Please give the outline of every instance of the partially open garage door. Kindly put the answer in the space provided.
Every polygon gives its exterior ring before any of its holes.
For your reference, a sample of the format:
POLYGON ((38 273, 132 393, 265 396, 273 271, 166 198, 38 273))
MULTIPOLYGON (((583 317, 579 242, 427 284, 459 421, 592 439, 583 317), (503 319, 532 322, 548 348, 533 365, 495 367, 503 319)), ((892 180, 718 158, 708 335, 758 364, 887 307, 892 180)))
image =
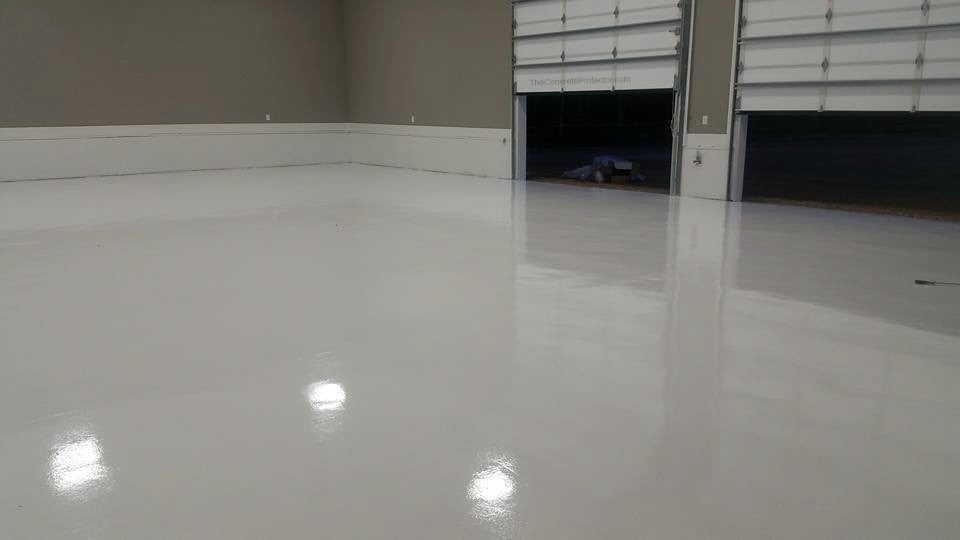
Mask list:
POLYGON ((515 93, 665 89, 674 88, 679 62, 681 11, 678 0, 514 0, 514 39, 515 93))
POLYGON ((743 0, 739 76, 738 108, 743 111, 960 111, 960 19, 960 2, 947 0, 743 0))
POLYGON ((746 200, 761 200, 929 216, 956 217, 958 179, 954 162, 960 106, 960 0, 742 0, 737 95, 737 114, 731 195, 738 200, 741 187, 746 200))
MULTIPOLYGON (((590 158, 615 153, 634 166, 643 168, 644 188, 664 189, 661 169, 669 172, 671 189, 677 185, 679 153, 679 122, 671 119, 682 118, 682 99, 685 85, 682 60, 689 21, 688 0, 513 0, 514 90, 519 111, 525 106, 527 97, 560 107, 555 118, 535 118, 539 127, 556 125, 557 135, 529 141, 531 150, 541 154, 527 157, 526 127, 517 123, 528 119, 520 114, 515 120, 516 163, 527 163, 527 170, 538 163, 553 163, 553 157, 563 154, 570 161, 553 165, 573 169, 590 163, 590 158), (649 156, 660 156, 663 132, 672 137, 673 144, 665 163, 647 164, 649 156), (607 114, 611 106, 618 111, 614 118, 607 114)), ((549 170, 528 171, 542 179, 549 170)), ((629 177, 639 178, 635 169, 629 177)))

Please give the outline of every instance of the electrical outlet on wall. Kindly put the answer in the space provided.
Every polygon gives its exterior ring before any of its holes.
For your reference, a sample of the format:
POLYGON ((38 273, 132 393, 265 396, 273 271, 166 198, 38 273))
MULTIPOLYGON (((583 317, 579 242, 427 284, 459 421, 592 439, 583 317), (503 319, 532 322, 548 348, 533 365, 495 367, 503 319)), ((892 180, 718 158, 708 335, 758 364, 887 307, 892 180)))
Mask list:
POLYGON ((270 121, 272 120, 272 116, 270 113, 266 113, 268 114, 265 114, 265 120, 269 122, 270 121))
POLYGON ((415 124, 416 123, 416 119, 415 115, 411 115, 410 120, 411 124, 415 124))
POLYGON ((703 126, 707 126, 709 123, 709 116, 707 115, 703 115, 702 118, 702 122, 701 122, 703 126))

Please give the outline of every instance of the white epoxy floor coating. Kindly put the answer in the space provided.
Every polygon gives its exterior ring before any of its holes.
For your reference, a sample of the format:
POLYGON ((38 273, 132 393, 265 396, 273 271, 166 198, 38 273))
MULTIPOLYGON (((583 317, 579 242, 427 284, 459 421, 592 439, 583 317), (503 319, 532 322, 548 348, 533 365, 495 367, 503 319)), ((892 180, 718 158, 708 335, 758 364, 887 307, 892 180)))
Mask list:
POLYGON ((0 539, 448 539, 471 538, 581 539, 954 539, 960 530, 960 288, 917 288, 914 279, 960 281, 960 225, 777 206, 744 205, 346 165, 0 184, 0 539))

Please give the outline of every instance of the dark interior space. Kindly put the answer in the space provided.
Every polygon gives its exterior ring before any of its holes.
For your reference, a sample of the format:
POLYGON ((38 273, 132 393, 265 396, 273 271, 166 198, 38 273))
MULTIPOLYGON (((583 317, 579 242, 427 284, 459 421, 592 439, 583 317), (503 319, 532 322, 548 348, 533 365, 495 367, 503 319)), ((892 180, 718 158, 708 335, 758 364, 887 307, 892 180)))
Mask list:
POLYGON ((743 199, 750 201, 787 203, 955 220, 960 216, 960 115, 890 114, 822 114, 750 115, 743 199))
POLYGON ((672 138, 670 125, 673 113, 673 91, 631 91, 539 94, 527 96, 527 177, 531 180, 554 181, 622 189, 634 189, 668 192, 670 185, 672 138), (646 179, 630 178, 630 171, 618 171, 611 182, 581 181, 563 178, 564 172, 591 164, 595 157, 604 155, 618 156, 634 164, 634 171, 643 175, 646 179))

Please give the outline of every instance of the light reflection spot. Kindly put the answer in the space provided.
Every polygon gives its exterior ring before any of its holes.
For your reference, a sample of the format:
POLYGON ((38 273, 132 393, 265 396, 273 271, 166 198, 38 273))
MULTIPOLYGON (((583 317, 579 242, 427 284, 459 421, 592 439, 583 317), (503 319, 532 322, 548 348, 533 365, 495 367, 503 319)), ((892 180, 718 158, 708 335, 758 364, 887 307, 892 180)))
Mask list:
POLYGON ((490 503, 498 502, 508 498, 513 494, 514 488, 514 482, 508 473, 498 466, 491 466, 476 474, 471 484, 470 492, 470 496, 475 499, 490 503))
POLYGON ((313 385, 309 388, 307 397, 310 404, 313 409, 318 412, 329 411, 336 411, 342 409, 346 398, 346 394, 341 384, 326 382, 321 382, 313 385))
POLYGON ((106 470, 102 462, 102 450, 98 441, 95 437, 88 437, 78 441, 62 445, 56 449, 50 461, 50 473, 55 489, 60 492, 65 493, 76 491, 105 476, 106 470))

